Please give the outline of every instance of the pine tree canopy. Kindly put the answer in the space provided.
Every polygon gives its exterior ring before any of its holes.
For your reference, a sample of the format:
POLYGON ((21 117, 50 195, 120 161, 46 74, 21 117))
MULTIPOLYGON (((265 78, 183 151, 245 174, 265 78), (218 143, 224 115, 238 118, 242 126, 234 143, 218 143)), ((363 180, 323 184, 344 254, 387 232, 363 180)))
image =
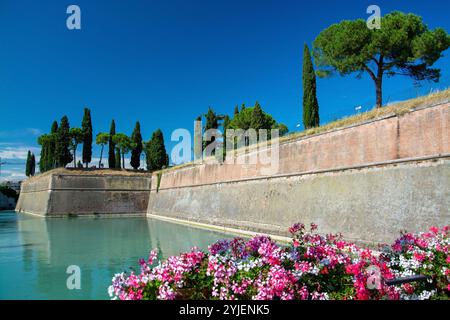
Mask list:
POLYGON ((426 80, 439 81, 440 75, 440 70, 432 66, 441 57, 443 52, 450 46, 450 36, 442 27, 430 31, 420 16, 394 11, 381 18, 381 29, 369 29, 365 21, 361 19, 355 20, 347 20, 332 25, 320 33, 313 43, 315 63, 318 68, 317 74, 323 78, 337 72, 344 76, 355 72, 360 76, 364 73, 368 74, 375 84, 376 92, 376 106, 381 107, 383 102, 382 97, 382 82, 384 76, 404 75, 412 78, 417 81, 426 80))

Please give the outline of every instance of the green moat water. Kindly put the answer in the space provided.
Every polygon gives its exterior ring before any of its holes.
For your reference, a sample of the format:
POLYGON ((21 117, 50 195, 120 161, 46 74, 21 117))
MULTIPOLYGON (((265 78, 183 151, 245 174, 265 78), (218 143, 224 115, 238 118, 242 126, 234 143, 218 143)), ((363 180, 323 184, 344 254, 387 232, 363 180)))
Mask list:
POLYGON ((128 271, 133 267, 139 270, 138 258, 147 257, 151 248, 159 248, 161 259, 188 250, 195 245, 205 250, 208 245, 218 239, 228 237, 223 234, 145 218, 86 218, 46 219, 9 211, 0 213, 0 299, 108 299, 107 288, 110 284, 112 276, 117 272, 128 271), (69 265, 78 265, 81 271, 81 289, 68 290, 66 283, 69 276, 66 272, 69 265))

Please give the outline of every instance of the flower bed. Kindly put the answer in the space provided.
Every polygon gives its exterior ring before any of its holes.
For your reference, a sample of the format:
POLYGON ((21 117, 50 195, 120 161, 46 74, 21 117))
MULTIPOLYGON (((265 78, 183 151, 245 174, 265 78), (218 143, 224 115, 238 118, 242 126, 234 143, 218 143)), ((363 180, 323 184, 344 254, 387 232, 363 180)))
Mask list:
POLYGON ((350 299, 364 300, 371 299, 448 299, 450 295, 450 226, 440 229, 433 227, 429 232, 416 235, 405 233, 390 246, 384 246, 380 255, 346 241, 339 234, 322 236, 316 233, 317 226, 313 224, 307 233, 303 224, 295 224, 289 229, 293 239, 289 247, 279 246, 267 236, 257 236, 247 241, 241 238, 230 240, 220 240, 209 246, 207 254, 194 247, 190 252, 170 257, 165 261, 157 262, 157 253, 154 249, 147 260, 140 259, 141 273, 121 273, 115 275, 108 290, 113 299, 131 300, 152 299, 255 299, 261 300, 286 299, 316 300, 333 299, 345 300, 350 299), (385 280, 413 275, 428 275, 427 281, 388 286, 385 280))

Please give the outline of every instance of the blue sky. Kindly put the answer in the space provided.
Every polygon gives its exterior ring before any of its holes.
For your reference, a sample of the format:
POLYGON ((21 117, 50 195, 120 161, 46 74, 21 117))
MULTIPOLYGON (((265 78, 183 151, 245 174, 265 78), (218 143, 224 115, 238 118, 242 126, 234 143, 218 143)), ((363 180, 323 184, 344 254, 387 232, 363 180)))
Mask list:
MULTIPOLYGON (((38 155, 37 135, 48 131, 53 120, 68 115, 71 126, 80 126, 84 107, 88 106, 92 111, 94 132, 108 131, 111 118, 115 119, 118 131, 131 134, 136 120, 140 120, 144 140, 148 140, 155 129, 162 128, 169 150, 174 143, 170 143, 170 133, 177 128, 192 129, 194 118, 212 106, 217 112, 232 114, 235 105, 244 103, 251 106, 257 99, 266 111, 288 126, 291 131, 300 130, 295 126, 301 122, 301 72, 303 43, 311 44, 320 31, 332 24, 345 19, 367 18, 366 9, 371 4, 379 5, 383 14, 395 10, 420 14, 431 28, 442 27, 450 32, 450 4, 447 0, 369 1, 359 0, 331 1, 208 0, 121 1, 115 0, 36 1, 0 0, 0 37, 2 44, 0 55, 0 157, 11 164, 2 168, 2 179, 18 178, 22 177, 24 157, 29 148, 38 155), (67 30, 66 25, 66 9, 71 3, 81 7, 81 30, 67 30)), ((374 85, 367 76, 359 80, 352 76, 344 78, 336 76, 329 79, 318 79, 318 94, 321 122, 325 123, 355 112, 355 106, 362 105, 365 111, 374 105, 374 85)), ((421 89, 415 88, 411 79, 399 77, 386 80, 384 84, 385 102, 403 100, 434 89, 450 87, 449 51, 436 65, 443 70, 440 84, 424 82, 421 89)), ((94 156, 99 157, 99 149, 95 148, 94 156)))

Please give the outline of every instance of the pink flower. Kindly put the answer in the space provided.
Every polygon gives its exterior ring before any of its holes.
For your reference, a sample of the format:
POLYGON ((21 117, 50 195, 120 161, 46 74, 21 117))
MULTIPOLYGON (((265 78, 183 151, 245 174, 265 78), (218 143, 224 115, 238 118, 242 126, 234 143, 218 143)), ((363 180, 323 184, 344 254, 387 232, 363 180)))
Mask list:
POLYGON ((430 231, 434 234, 438 234, 439 230, 440 229, 435 226, 434 226, 430 228, 430 231))
POLYGON ((300 243, 296 238, 293 242, 293 246, 296 248, 299 247, 300 243))
POLYGON ((414 252, 414 254, 413 254, 415 259, 420 262, 423 262, 421 261, 425 260, 425 255, 423 254, 419 254, 421 253, 414 252))

